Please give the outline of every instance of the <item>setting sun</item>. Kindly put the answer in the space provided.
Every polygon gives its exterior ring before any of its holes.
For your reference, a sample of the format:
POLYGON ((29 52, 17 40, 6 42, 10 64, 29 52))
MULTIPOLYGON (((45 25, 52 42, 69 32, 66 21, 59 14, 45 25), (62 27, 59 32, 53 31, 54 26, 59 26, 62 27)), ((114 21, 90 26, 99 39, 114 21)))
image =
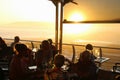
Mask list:
POLYGON ((84 15, 78 12, 74 12, 76 13, 72 13, 69 18, 70 21, 81 21, 85 20, 85 17, 83 16, 84 15))

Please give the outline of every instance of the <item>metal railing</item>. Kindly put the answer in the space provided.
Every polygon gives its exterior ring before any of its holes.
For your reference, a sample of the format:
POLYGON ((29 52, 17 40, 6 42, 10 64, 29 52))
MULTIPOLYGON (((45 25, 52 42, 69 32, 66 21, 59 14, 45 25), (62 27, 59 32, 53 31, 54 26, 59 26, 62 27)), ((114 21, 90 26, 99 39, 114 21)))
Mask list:
MULTIPOLYGON (((35 48, 39 48, 40 45, 42 41, 28 40, 20 40, 20 42, 25 43, 28 47, 32 49, 35 48)), ((95 48, 99 48, 99 50, 105 49, 109 49, 120 50, 120 48, 116 47, 112 47, 98 46, 92 46, 95 48)), ((64 43, 61 45, 65 46, 63 45, 75 47, 76 46, 85 47, 87 45, 74 44, 64 43)), ((13 39, 4 38, 5 41, 8 46, 10 46, 11 42, 13 42, 15 40, 13 39)), ((53 44, 55 44, 54 42, 53 44)), ((58 42, 58 44, 59 44, 59 43, 58 42)), ((73 48, 72 47, 72 49, 73 49, 73 48)), ((76 49, 75 48, 75 50, 76 50, 76 49)))
MULTIPOLYGON (((97 46, 93 46, 93 48, 94 52, 97 57, 103 57, 101 56, 105 57, 103 56, 108 57, 111 59, 105 63, 103 64, 107 65, 109 64, 110 66, 110 68, 108 68, 108 66, 107 67, 108 69, 111 69, 114 64, 115 63, 119 61, 120 61, 119 56, 120 58, 120 48, 118 47, 111 47, 97 46), (97 54, 96 53, 96 49, 99 53, 99 55, 97 54)), ((62 44, 63 48, 62 46, 63 50, 62 48, 62 54, 67 56, 67 57, 71 57, 72 60, 72 58, 77 59, 79 55, 85 48, 83 48, 87 45, 73 44, 64 43, 62 44), (71 56, 68 56, 69 54, 71 56), (74 54, 74 58, 73 56, 74 54)), ((39 49, 40 47, 41 41, 27 40, 20 40, 20 42, 25 44, 31 49, 35 49, 33 48, 39 49)), ((13 39, 3 38, 8 46, 10 46, 10 45, 14 40, 13 39)), ((103 66, 104 68, 104 65, 103 66)))

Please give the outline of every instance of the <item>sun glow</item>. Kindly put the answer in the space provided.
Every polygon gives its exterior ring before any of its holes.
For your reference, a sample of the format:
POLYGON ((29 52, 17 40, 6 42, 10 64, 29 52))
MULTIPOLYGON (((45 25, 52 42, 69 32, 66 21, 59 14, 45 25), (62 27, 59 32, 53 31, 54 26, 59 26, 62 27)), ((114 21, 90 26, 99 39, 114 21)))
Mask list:
POLYGON ((69 24, 71 25, 67 24, 65 25, 64 23, 64 32, 67 34, 84 34, 88 33, 91 27, 91 25, 89 24, 69 24))
POLYGON ((81 21, 85 20, 85 17, 83 16, 84 15, 78 12, 74 12, 76 13, 72 13, 69 18, 70 21, 81 21))

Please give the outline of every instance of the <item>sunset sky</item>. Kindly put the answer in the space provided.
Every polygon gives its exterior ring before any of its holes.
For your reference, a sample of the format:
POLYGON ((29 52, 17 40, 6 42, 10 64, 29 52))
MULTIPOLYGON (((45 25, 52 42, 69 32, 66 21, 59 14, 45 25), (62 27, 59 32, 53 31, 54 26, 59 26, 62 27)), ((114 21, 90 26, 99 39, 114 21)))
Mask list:
MULTIPOLYGON (((27 21, 35 21, 50 22, 54 22, 55 18, 55 7, 53 3, 51 1, 47 0, 0 0, 0 25, 3 24, 12 23, 10 22, 27 21)), ((78 5, 72 4, 74 3, 69 3, 64 6, 64 19, 68 19, 69 20, 71 15, 71 17, 76 14, 80 14, 78 16, 76 15, 78 17, 84 20, 93 20, 116 19, 120 18, 120 4, 119 6, 120 0, 73 0, 78 3, 78 5)))
MULTIPOLYGON (((44 39, 49 38, 55 38, 55 5, 49 0, 0 0, 0 31, 1 29, 0 36, 1 36, 5 38, 12 38, 17 35, 19 35, 22 39, 25 38, 40 38, 44 39)), ((71 3, 66 4, 64 7, 64 14, 63 18, 69 20, 107 20, 120 19, 120 0, 74 0, 78 5, 71 3)), ((98 41, 98 43, 102 42, 106 41, 104 42, 120 43, 120 39, 118 39, 118 37, 120 34, 119 29, 120 31, 120 24, 104 24, 100 25, 84 24, 74 25, 76 24, 69 24, 71 25, 64 24, 63 27, 63 36, 64 42, 66 39, 66 42, 79 42, 79 40, 90 41, 94 41, 92 42, 98 41), (109 34, 114 33, 111 35, 109 34), (71 37, 71 39, 68 38, 71 37), (103 35, 105 36, 100 36, 103 35), (109 25, 109 29, 108 27, 109 25)))

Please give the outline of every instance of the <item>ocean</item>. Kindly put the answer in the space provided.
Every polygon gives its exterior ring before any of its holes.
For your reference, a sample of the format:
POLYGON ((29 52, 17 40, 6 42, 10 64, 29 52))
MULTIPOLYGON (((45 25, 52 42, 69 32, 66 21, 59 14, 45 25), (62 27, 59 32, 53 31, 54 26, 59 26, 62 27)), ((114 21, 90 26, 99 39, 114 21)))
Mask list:
MULTIPOLYGON (((116 45, 115 46, 120 44, 120 37, 119 39, 120 31, 119 33, 120 27, 120 23, 103 23, 105 24, 99 23, 101 24, 63 24, 63 42, 66 43, 71 43, 82 44, 91 43, 95 45, 101 45, 99 46, 103 45, 101 46, 105 45, 112 46, 116 45)), ((24 39, 37 40, 37 41, 49 38, 52 38, 54 42, 55 40, 55 29, 54 24, 42 25, 44 24, 40 25, 42 24, 37 25, 32 23, 32 26, 29 22, 28 24, 30 25, 26 25, 25 22, 23 25, 19 25, 19 24, 14 25, 0 26, 0 36, 4 38, 11 38, 13 39, 15 35, 20 36, 21 39, 24 39)))
MULTIPOLYGON (((94 46, 111 47, 120 48, 120 31, 119 33, 120 28, 120 24, 118 23, 103 23, 105 24, 99 23, 101 24, 63 24, 63 43, 73 44, 84 45, 85 45, 89 43, 93 45, 94 46)), ((25 40, 29 40, 42 41, 42 40, 50 38, 53 39, 53 43, 55 40, 55 27, 54 23, 53 25, 40 25, 22 26, 24 25, 18 26, 10 26, 12 25, 4 26, 0 26, 0 36, 3 38, 8 38, 13 39, 15 35, 16 36, 20 36, 20 39, 25 40)), ((105 57, 107 57, 111 59, 102 64, 102 68, 109 70, 111 70, 115 62, 119 62, 120 60, 120 50, 116 49, 110 49, 102 48, 104 58, 105 57)), ((63 45, 63 55, 64 55, 70 59, 72 58, 72 46, 69 46, 63 45)), ((76 59, 79 58, 80 53, 85 49, 84 47, 76 46, 75 45, 76 53, 76 59)), ((94 48, 94 54, 98 57, 99 48, 94 48)), ((37 49, 39 46, 40 45, 37 45, 37 49)))

